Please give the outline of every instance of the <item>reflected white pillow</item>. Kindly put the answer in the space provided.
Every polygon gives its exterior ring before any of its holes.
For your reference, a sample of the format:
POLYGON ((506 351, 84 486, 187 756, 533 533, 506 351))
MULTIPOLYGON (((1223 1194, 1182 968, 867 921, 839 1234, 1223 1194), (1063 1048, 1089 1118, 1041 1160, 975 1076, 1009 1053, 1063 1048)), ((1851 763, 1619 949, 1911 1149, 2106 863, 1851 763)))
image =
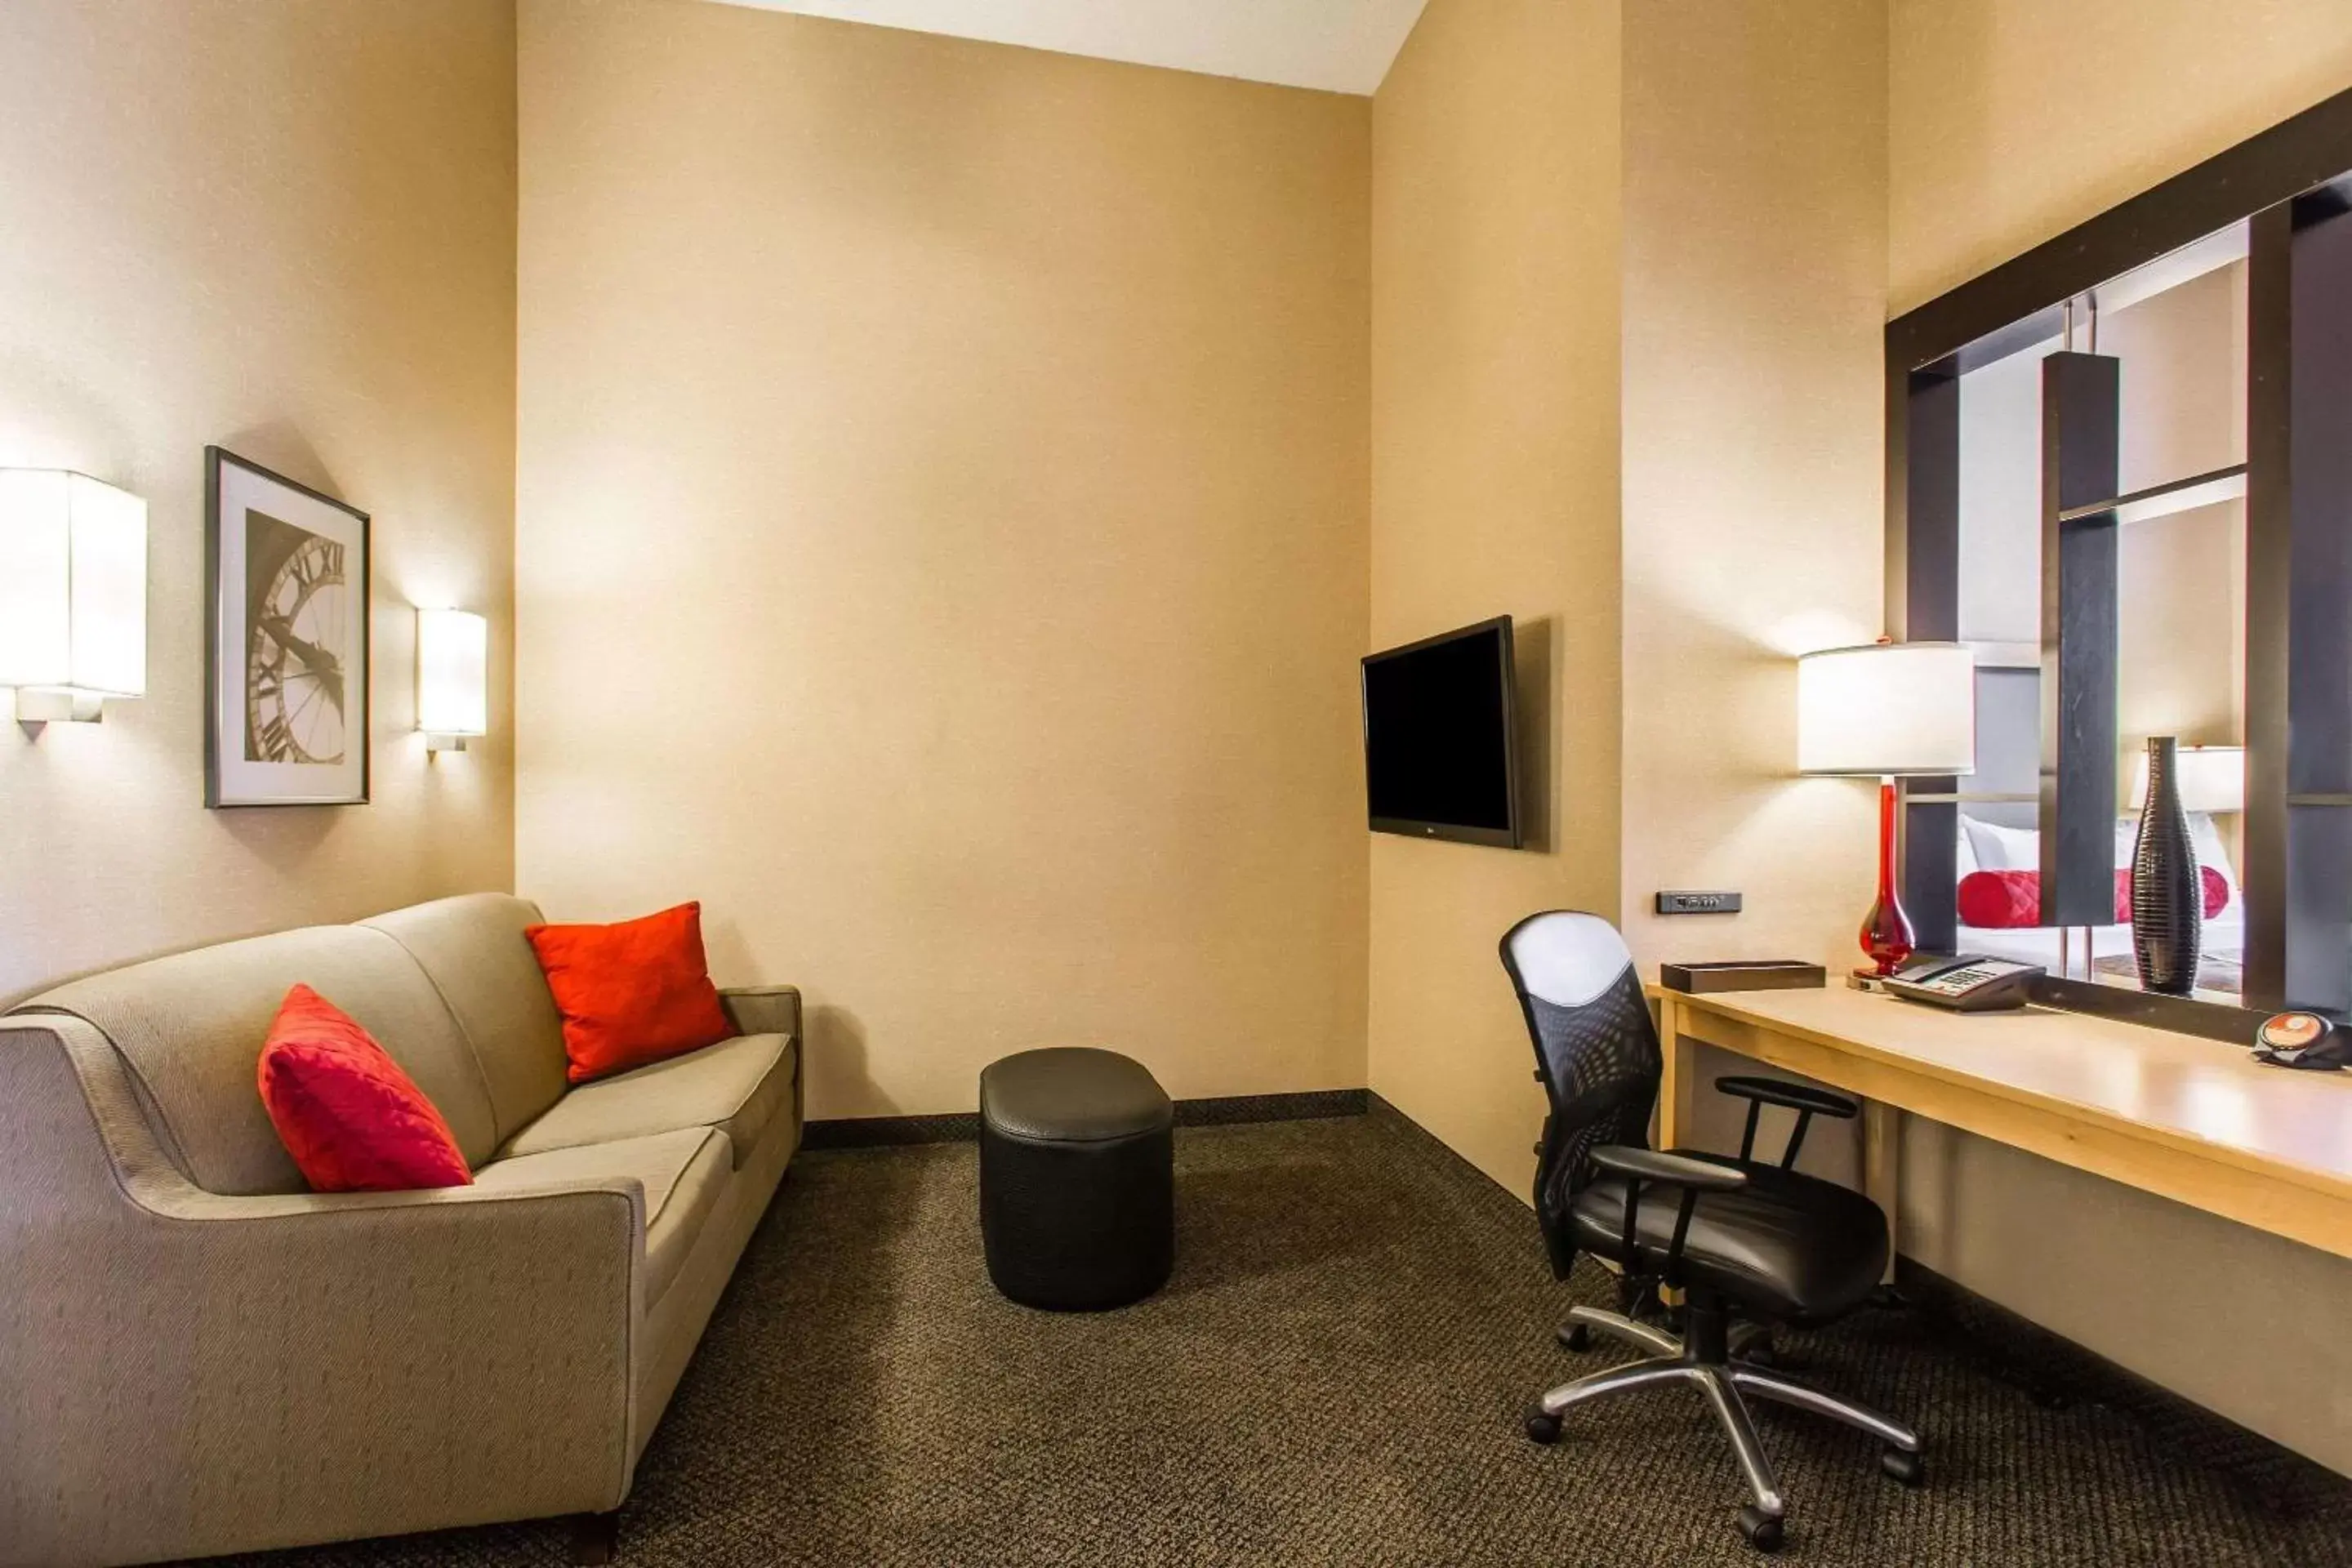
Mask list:
POLYGON ((1969 838, 1979 868, 1989 870, 2038 870, 2040 866, 2038 829, 2017 828, 1984 822, 1963 814, 1959 820, 1969 838))

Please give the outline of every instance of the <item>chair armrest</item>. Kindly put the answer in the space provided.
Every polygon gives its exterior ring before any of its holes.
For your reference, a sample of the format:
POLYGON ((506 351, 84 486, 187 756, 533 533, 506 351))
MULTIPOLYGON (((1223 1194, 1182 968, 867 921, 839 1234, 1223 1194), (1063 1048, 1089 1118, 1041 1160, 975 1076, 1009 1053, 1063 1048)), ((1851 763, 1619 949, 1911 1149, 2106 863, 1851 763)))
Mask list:
POLYGON ((1604 1145, 1591 1151, 1591 1159, 1602 1169, 1640 1181, 1669 1184, 1693 1191, 1722 1192, 1736 1190, 1747 1184, 1748 1173, 1736 1168, 1682 1155, 1622 1145, 1604 1145))
POLYGON ((797 987, 789 985, 723 988, 719 993, 722 1005, 737 1030, 742 1034, 784 1034, 798 1040, 801 1026, 801 993, 797 987))
POLYGON ((0 1020, 0 1405, 41 1415, 0 1428, 0 1561, 147 1561, 616 1507, 627 1493, 634 1462, 635 1380, 643 1308, 644 1193, 636 1181, 394 1193, 226 1196, 194 1187, 163 1152, 110 1043, 80 1020, 44 1016, 0 1020))
POLYGON ((1770 1079, 1728 1076, 1717 1079, 1714 1086, 1719 1092, 1803 1111, 1810 1111, 1840 1119, 1853 1120, 1859 1112, 1859 1102, 1852 1098, 1828 1089, 1770 1079))
POLYGON ((1640 1273, 1638 1213, 1642 1184, 1649 1182, 1681 1189, 1676 1222, 1659 1272, 1669 1287, 1681 1284, 1680 1264, 1698 1195, 1704 1192, 1732 1192, 1746 1185, 1749 1178, 1742 1170, 1682 1155, 1624 1145, 1604 1145, 1592 1150, 1591 1157, 1598 1167, 1625 1178, 1626 1187, 1621 1237, 1624 1268, 1629 1276, 1640 1273))
POLYGON ((1859 1102, 1844 1095, 1811 1086, 1759 1077, 1727 1076, 1716 1079, 1717 1090, 1749 1100, 1739 1156, 1743 1162, 1751 1159, 1759 1125, 1761 1104, 1768 1103, 1796 1110, 1799 1116, 1780 1160, 1780 1169, 1793 1168, 1813 1115, 1819 1114, 1851 1121, 1859 1113, 1859 1102))

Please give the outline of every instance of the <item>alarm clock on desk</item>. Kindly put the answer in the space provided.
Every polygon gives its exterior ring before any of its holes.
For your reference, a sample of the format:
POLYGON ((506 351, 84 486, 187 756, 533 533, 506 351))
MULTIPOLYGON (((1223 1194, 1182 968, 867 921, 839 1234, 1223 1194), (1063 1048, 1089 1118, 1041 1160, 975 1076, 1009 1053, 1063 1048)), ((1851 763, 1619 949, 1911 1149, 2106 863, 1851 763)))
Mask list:
POLYGON ((2352 1038, 2336 1031, 2328 1019, 2308 1011, 2292 1011, 2273 1015, 2258 1028, 2253 1056, 2263 1064, 2316 1070, 2339 1070, 2345 1067, 2352 1038))

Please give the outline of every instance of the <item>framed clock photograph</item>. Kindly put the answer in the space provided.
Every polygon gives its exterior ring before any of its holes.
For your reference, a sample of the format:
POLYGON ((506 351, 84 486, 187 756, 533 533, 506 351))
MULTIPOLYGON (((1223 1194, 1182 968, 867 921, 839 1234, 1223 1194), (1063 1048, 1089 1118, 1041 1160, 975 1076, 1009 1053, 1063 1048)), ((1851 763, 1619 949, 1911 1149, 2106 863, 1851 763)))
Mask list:
POLYGON ((369 798, 369 516, 362 511, 215 447, 206 447, 208 613, 205 805, 210 807, 364 804, 369 798))

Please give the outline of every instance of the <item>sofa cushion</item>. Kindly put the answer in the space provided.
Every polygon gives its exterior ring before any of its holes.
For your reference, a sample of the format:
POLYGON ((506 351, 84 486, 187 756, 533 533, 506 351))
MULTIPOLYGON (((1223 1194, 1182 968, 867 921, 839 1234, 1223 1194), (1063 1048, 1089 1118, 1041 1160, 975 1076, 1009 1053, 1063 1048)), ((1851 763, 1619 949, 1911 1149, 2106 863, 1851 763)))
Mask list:
POLYGON ((733 1166, 740 1168, 791 1095, 798 1054, 791 1037, 771 1034, 737 1037, 702 1049, 576 1087, 545 1114, 510 1140, 500 1153, 511 1157, 696 1127, 717 1128, 731 1144, 733 1166))
POLYGON ((406 949, 441 994, 478 1057, 496 1119, 495 1142, 503 1142, 554 1104, 567 1087, 561 1016, 524 930, 542 919, 536 906, 507 894, 479 893, 444 899, 384 914, 360 923, 386 933, 406 949))
POLYGON ((357 926, 320 926, 221 944, 126 966, 68 984, 30 1000, 22 1010, 63 1012, 85 1019, 108 1037, 128 1065, 145 1107, 174 1160, 195 1184, 218 1194, 245 1195, 304 1193, 308 1186, 272 1126, 255 1084, 260 1051, 286 994, 296 983, 309 984, 363 1026, 438 1108, 470 1165, 488 1160, 498 1142, 488 1093, 474 1052, 435 985, 403 946, 383 931, 357 926))
POLYGON ((732 1173, 725 1139, 711 1128, 696 1128, 496 1160, 476 1173, 475 1184, 485 1189, 505 1186, 555 1186, 618 1177, 637 1179, 644 1186, 646 1229, 646 1306, 650 1309, 677 1277, 704 1224, 723 1194, 732 1173))
POLYGON ((357 1023, 305 984, 289 990, 260 1053, 257 1087, 281 1141, 312 1188, 320 1192, 406 1191, 468 1184, 471 1171, 441 1114, 404 1072, 357 1023))
POLYGON ((708 1047, 734 1033, 709 973, 698 903, 691 901, 647 916, 607 924, 544 924, 526 930, 563 1019, 568 1079, 575 1085, 708 1047))

